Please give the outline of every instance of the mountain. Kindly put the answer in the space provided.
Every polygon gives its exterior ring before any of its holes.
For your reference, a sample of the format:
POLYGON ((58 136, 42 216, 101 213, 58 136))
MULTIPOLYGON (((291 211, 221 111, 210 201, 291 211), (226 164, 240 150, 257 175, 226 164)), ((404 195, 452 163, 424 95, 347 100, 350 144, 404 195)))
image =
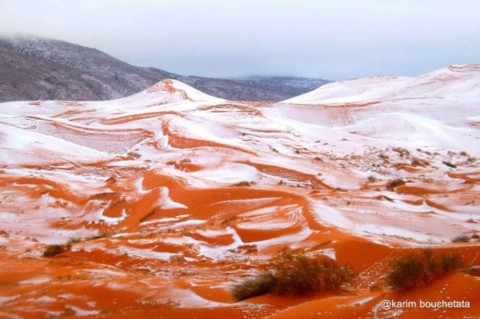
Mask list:
POLYGON ((133 94, 150 86, 163 79, 176 79, 192 86, 208 94, 231 100, 255 100, 278 101, 304 93, 325 83, 325 80, 311 79, 301 79, 301 86, 293 78, 289 81, 280 81, 276 78, 236 79, 220 79, 180 75, 153 68, 136 67, 112 57, 100 51, 62 41, 43 38, 25 37, 0 39, 0 101, 25 100, 105 100, 127 96, 133 94))
POLYGON ((244 79, 251 80, 261 82, 266 82, 289 86, 303 90, 312 90, 322 86, 331 82, 332 81, 322 79, 308 78, 302 77, 280 76, 251 76, 244 79))
POLYGON ((466 302, 463 307, 443 307, 441 318, 476 318, 480 309, 478 268, 480 252, 480 172, 479 65, 463 65, 444 68, 414 78, 378 77, 352 80, 326 86, 285 102, 227 101, 202 92, 178 80, 166 79, 127 97, 104 101, 19 101, 0 103, 0 283, 0 317, 13 318, 83 317, 107 319, 148 318, 266 318, 270 319, 293 318, 439 318, 439 307, 385 307, 385 300, 431 301, 466 302), (309 286, 311 274, 316 281, 328 282, 353 273, 335 271, 336 266, 348 265, 358 275, 351 286, 344 282, 338 290, 306 294, 302 296, 269 294, 269 282, 275 279, 275 265, 285 265, 301 273, 287 271, 288 284, 309 286), (415 270, 399 272, 412 290, 395 289, 388 279, 398 264, 415 270), (231 288, 240 283, 250 295, 236 303, 231 288), (306 256, 301 264, 293 263, 295 255, 306 256))

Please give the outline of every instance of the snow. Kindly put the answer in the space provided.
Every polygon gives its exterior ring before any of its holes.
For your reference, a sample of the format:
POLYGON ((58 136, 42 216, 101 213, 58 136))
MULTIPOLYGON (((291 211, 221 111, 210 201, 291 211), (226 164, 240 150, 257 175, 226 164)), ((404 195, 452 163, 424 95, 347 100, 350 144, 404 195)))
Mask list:
MULTIPOLYGON (((311 201, 310 204, 314 213, 316 220, 323 225, 336 227, 364 237, 374 237, 379 238, 387 236, 411 240, 413 239, 415 242, 424 243, 440 242, 445 239, 445 234, 441 234, 427 233, 423 231, 412 229, 412 225, 404 222, 400 225, 388 225, 389 221, 394 222, 395 218, 405 218, 405 212, 396 217, 393 213, 385 214, 385 218, 380 220, 383 224, 376 223, 374 219, 369 220, 366 216, 362 218, 361 215, 366 214, 359 211, 354 212, 355 220, 351 217, 343 210, 328 206, 320 202, 311 201), (357 222, 358 218, 363 222, 357 222)), ((432 209, 423 209, 421 207, 409 207, 407 211, 415 212, 416 215, 422 212, 432 212, 432 209)), ((399 203, 392 203, 388 208, 395 207, 399 203)), ((456 220, 452 227, 456 227, 456 220)), ((411 214, 409 216, 413 217, 415 215, 411 214)), ((405 210, 400 210, 401 212, 405 210)))
POLYGON ((317 253, 321 254, 328 257, 333 260, 336 260, 336 252, 334 248, 330 248, 326 249, 322 249, 317 251, 317 253))
POLYGON ((74 311, 75 312, 75 316, 87 316, 96 315, 100 314, 100 311, 94 310, 88 310, 75 306, 71 305, 67 305, 66 308, 68 308, 74 311))
POLYGON ((159 199, 158 200, 157 205, 162 209, 179 209, 177 208, 187 209, 188 207, 180 203, 173 201, 169 196, 169 189, 166 187, 161 187, 161 195, 159 199))
MULTIPOLYGON (((174 229, 183 237, 161 239, 167 243, 192 244, 201 256, 214 259, 226 258, 243 243, 237 231, 254 232, 263 230, 285 235, 252 243, 265 250, 277 245, 300 246, 300 241, 312 234, 304 215, 310 211, 318 223, 370 239, 403 238, 407 242, 440 242, 455 232, 476 231, 479 226, 465 221, 479 218, 474 206, 464 204, 469 198, 448 203, 448 209, 442 210, 426 203, 413 205, 401 194, 383 191, 386 181, 395 178, 418 178, 411 186, 439 183, 438 188, 453 194, 465 192, 474 197, 478 187, 448 175, 452 170, 441 163, 446 160, 459 165, 455 173, 470 172, 470 178, 477 178, 478 164, 473 157, 480 156, 479 140, 480 70, 478 66, 453 66, 414 78, 398 77, 376 77, 331 83, 304 95, 279 103, 227 102, 207 95, 177 81, 165 81, 130 97, 109 101, 73 103, 56 101, 42 102, 42 107, 34 107, 25 102, 2 103, 0 110, 0 160, 4 189, 1 195, 0 223, 11 234, 33 237, 42 243, 66 243, 70 237, 87 237, 98 234, 99 223, 127 236, 131 226, 140 237, 146 228, 152 231, 174 229), (136 223, 130 209, 119 210, 115 218, 105 216, 104 211, 112 201, 92 197, 106 192, 119 194, 131 205, 137 204, 161 208, 159 219, 136 223), (203 209, 185 197, 191 189, 216 189, 206 211, 218 205, 219 210, 206 218, 203 209), (394 165, 409 165, 411 158, 403 158, 393 151, 393 147, 402 147, 430 163, 428 167, 419 167, 421 178, 394 165), (212 245, 184 234, 193 229, 206 237, 231 236, 233 243, 229 245, 212 245), (144 189, 144 177, 149 171, 166 176, 165 182, 152 189, 144 189), (220 229, 210 229, 230 210, 243 217, 220 229), (347 207, 346 200, 351 196, 372 203, 347 207), (218 196, 216 190, 238 184, 246 186, 218 196), (371 175, 377 177, 380 190, 373 189, 366 179, 371 175), (375 200, 375 196, 390 196, 394 202, 375 200), (378 158, 383 153, 389 156, 390 166, 378 158), (186 169, 177 164, 187 159, 191 165, 186 169), (232 200, 230 194, 241 192, 238 199, 232 200), (439 229, 430 231, 426 220, 439 229), (429 156, 417 149, 429 150, 429 156), (157 197, 142 201, 154 193, 157 197), (272 193, 257 196, 263 191, 272 193), (112 175, 114 182, 106 182, 112 175), (468 155, 457 155, 464 150, 468 155)), ((102 249, 115 254, 125 253, 133 257, 167 261, 176 254, 122 246, 114 248, 91 242, 83 244, 87 250, 102 249)), ((334 259, 336 251, 332 250, 318 250, 334 259)))
MULTIPOLYGON (((85 239, 71 246, 71 251, 55 260, 52 267, 77 256, 91 260, 72 265, 73 278, 94 278, 93 285, 135 292, 139 301, 187 307, 215 307, 232 305, 204 299, 204 289, 227 289, 224 282, 254 266, 256 261, 285 250, 300 251, 335 259, 346 243, 367 241, 398 247, 446 246, 459 234, 474 234, 479 231, 478 190, 480 142, 479 88, 480 70, 474 66, 454 66, 414 78, 378 77, 333 83, 284 103, 227 102, 206 95, 176 81, 164 81, 143 92, 119 100, 75 103, 51 101, 34 108, 26 102, 4 103, 0 108, 0 232, 0 243, 8 244, 6 254, 14 253, 18 256, 40 258, 44 244, 63 244, 75 237, 85 239), (396 190, 386 189, 387 181, 403 178, 408 184, 396 190), (200 287, 201 297, 191 289, 203 277, 210 287, 200 287), (215 277, 215 265, 228 269, 226 279, 215 277), (153 208, 158 208, 155 219, 141 221, 153 208), (155 275, 138 278, 137 274, 146 270, 155 275), (105 238, 88 240, 97 234, 110 234, 105 238), (245 262, 244 267, 229 267, 238 261, 245 262), (413 159, 424 160, 427 164, 413 165, 413 159), (455 164, 458 168, 446 167, 445 161, 455 164), (403 147, 409 155, 398 152, 403 147)), ((28 298, 40 310, 66 300, 77 316, 97 316, 101 306, 84 295, 46 293, 28 298)), ((369 295, 345 299, 348 307, 376 305, 375 297, 369 295)), ((49 282, 54 277, 37 275, 19 282, 19 289, 49 282)), ((11 296, 0 296, 0 306, 13 304, 11 296)), ((61 315, 51 309, 44 309, 45 314, 61 315)))
POLYGON ((48 276, 39 276, 41 277, 37 277, 21 281, 20 283, 23 284, 27 285, 34 284, 39 284, 48 282, 52 280, 52 278, 48 276))
POLYGON ((58 161, 62 161, 65 156, 72 160, 83 160, 87 159, 94 160, 98 160, 107 156, 107 153, 102 152, 82 146, 54 137, 18 128, 0 123, 0 150, 3 150, 0 154, 0 163, 3 165, 18 165, 24 163, 43 163, 54 160, 58 161))
POLYGON ((221 307, 225 307, 229 304, 211 301, 201 297, 188 289, 173 288, 168 290, 168 296, 163 297, 169 302, 175 302, 178 306, 182 308, 206 308, 221 307))
POLYGON ((216 260, 221 260, 229 255, 228 251, 233 250, 244 244, 237 232, 233 227, 226 227, 225 233, 231 235, 233 239, 233 243, 227 246, 217 246, 207 245, 202 243, 200 244, 199 255, 216 260))
POLYGON ((256 168, 248 165, 235 163, 227 163, 227 164, 212 168, 203 170, 189 174, 192 176, 204 180, 216 182, 221 183, 225 183, 229 184, 256 180, 259 173, 256 168))
POLYGON ((4 312, 0 310, 0 316, 2 316, 2 318, 9 319, 22 319, 24 318, 18 315, 12 314, 11 314, 4 312))
POLYGON ((406 84, 411 79, 404 77, 373 77, 375 78, 357 79, 331 83, 323 86, 318 89, 290 99, 283 101, 284 103, 303 104, 315 104, 323 103, 327 104, 332 103, 346 103, 366 101, 376 100, 380 99, 384 92, 391 90, 406 84))
POLYGON ((436 120, 414 114, 408 113, 393 112, 386 114, 381 114, 375 117, 360 121, 353 125, 345 126, 339 129, 348 132, 354 132, 359 135, 383 139, 394 140, 401 142, 408 142, 411 147, 425 147, 442 146, 450 149, 454 148, 467 150, 476 153, 478 152, 474 147, 477 142, 475 136, 477 131, 470 128, 448 126, 436 120))
POLYGON ((112 114, 116 111, 122 113, 121 117, 142 113, 146 114, 161 111, 183 111, 195 109, 206 104, 225 103, 224 99, 217 98, 204 93, 186 84, 176 80, 168 79, 160 82, 141 92, 127 97, 105 102, 91 102, 88 104, 94 107, 99 106, 106 107, 112 114), (124 111, 130 111, 130 113, 124 111))
POLYGON ((480 87, 478 73, 480 69, 480 65, 466 65, 464 66, 452 66, 425 74, 415 78, 399 77, 380 77, 364 78, 331 83, 321 87, 315 90, 293 98, 283 101, 284 103, 301 104, 341 104, 376 101, 384 100, 382 101, 405 99, 431 98, 432 99, 447 98, 480 99, 480 87))
POLYGON ((0 306, 2 306, 9 302, 9 301, 14 300, 20 296, 18 295, 14 295, 16 296, 7 296, 9 297, 0 296, 0 306))
POLYGON ((363 298, 356 300, 347 306, 361 305, 365 304, 371 301, 377 297, 377 296, 373 295, 375 296, 371 296, 363 298))
POLYGON ((109 225, 116 225, 123 221, 127 216, 127 214, 124 209, 123 209, 120 217, 114 218, 116 217, 109 217, 102 214, 104 213, 100 210, 98 211, 97 216, 94 220, 101 220, 103 221, 109 225))
POLYGON ((56 299, 48 296, 43 296, 39 298, 38 297, 35 301, 37 302, 44 303, 51 303, 56 301, 56 299))
MULTIPOLYGON (((162 252, 158 252, 147 249, 143 249, 139 248, 123 246, 119 245, 118 247, 114 249, 109 251, 117 255, 121 255, 125 254, 129 256, 144 259, 156 259, 166 261, 170 260, 171 257, 176 255, 172 253, 162 252)), ((91 252, 98 249, 102 250, 106 250, 105 244, 101 243, 89 243, 83 245, 83 249, 88 252, 91 252)))
POLYGON ((470 116, 472 117, 468 117, 467 120, 472 123, 476 124, 480 124, 480 116, 470 116))

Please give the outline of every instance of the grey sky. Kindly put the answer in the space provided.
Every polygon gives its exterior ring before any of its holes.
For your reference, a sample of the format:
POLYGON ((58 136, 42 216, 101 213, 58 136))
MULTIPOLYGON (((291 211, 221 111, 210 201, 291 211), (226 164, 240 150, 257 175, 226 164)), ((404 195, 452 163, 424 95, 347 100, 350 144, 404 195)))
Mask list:
POLYGON ((27 33, 51 37, 97 48, 132 64, 155 67, 180 74, 225 77, 232 77, 256 74, 275 75, 292 75, 338 79, 377 75, 415 75, 452 64, 480 63, 480 0, 372 0, 368 1, 340 0, 322 1, 316 0, 151 0, 0 0, 0 34, 27 33))

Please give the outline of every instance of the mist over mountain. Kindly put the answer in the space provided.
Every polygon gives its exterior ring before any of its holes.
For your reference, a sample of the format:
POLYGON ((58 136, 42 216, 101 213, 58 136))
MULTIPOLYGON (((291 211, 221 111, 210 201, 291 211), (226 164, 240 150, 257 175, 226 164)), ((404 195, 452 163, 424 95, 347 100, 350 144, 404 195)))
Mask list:
POLYGON ((36 37, 0 38, 0 101, 25 100, 102 100, 118 98, 130 95, 140 91, 164 79, 176 79, 188 84, 208 94, 231 100, 272 101, 280 101, 309 91, 329 82, 322 79, 312 79, 289 77, 271 77, 261 76, 242 79, 221 79, 179 75, 154 68, 138 67, 126 63, 98 50, 62 41, 36 37))

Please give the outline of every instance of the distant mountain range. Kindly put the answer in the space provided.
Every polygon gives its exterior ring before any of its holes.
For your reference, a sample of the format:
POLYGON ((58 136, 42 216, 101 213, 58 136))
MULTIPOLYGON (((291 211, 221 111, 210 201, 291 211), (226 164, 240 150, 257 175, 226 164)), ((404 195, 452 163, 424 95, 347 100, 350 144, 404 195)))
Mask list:
POLYGON ((222 79, 180 75, 153 68, 139 67, 128 64, 98 50, 62 41, 44 38, 30 37, 0 38, 0 101, 27 100, 105 100, 119 98, 136 93, 164 79, 175 79, 188 84, 199 90, 211 95, 231 100, 270 101, 281 101, 305 93, 330 82, 328 80, 291 77, 276 77, 260 76, 236 79, 222 79))

